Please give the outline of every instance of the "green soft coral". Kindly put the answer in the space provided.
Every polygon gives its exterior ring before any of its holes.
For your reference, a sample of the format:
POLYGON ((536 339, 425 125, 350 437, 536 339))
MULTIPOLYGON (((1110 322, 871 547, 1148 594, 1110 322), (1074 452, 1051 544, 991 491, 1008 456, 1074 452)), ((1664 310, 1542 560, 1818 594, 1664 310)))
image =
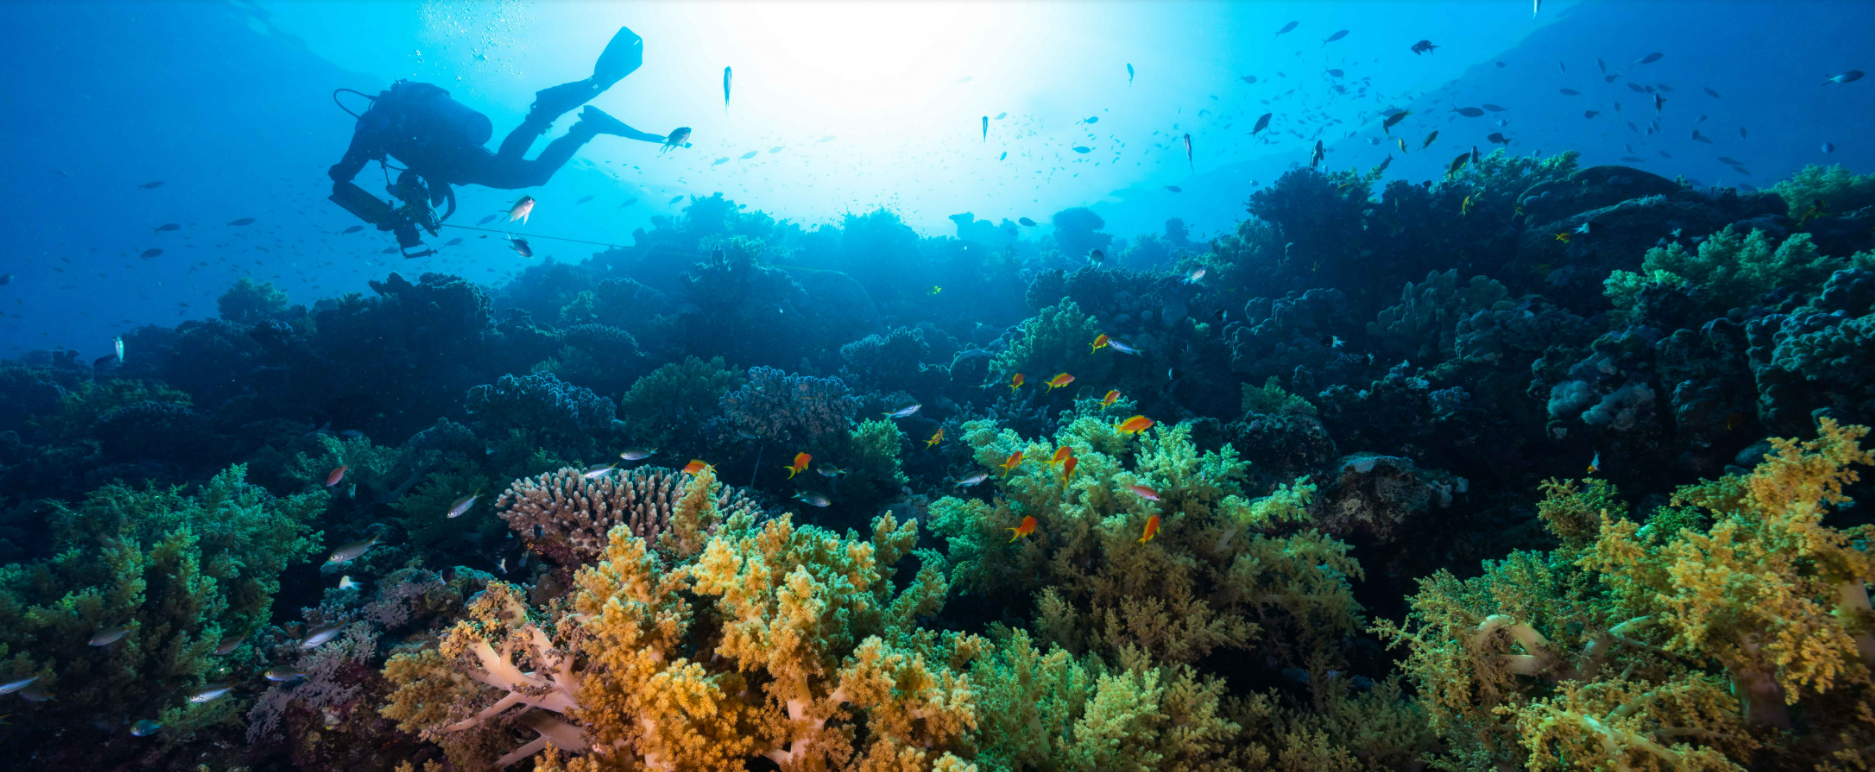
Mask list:
POLYGON ((990 502, 949 498, 933 503, 929 523, 947 541, 954 581, 966 592, 1001 599, 1034 597, 1038 636, 1072 650, 1114 653, 1127 646, 1140 647, 1158 662, 1189 663, 1216 649, 1245 647, 1264 632, 1272 653, 1287 657, 1322 645, 1358 627, 1359 606, 1352 599, 1350 580, 1362 574, 1342 544, 1312 531, 1286 532, 1284 522, 1297 514, 1280 506, 1307 494, 1291 488, 1260 510, 1239 488, 1247 467, 1230 448, 1200 453, 1190 439, 1190 425, 1160 426, 1139 437, 1118 434, 1112 425, 1085 416, 1069 424, 1050 443, 1030 441, 985 422, 965 423, 963 437, 978 464, 992 473, 1016 451, 1024 455, 1012 472, 992 483, 1000 495, 990 502), (1069 447, 1078 465, 1068 480, 1048 462, 1059 447, 1069 447), (1011 540, 1009 531, 1030 516, 1038 523, 1029 537, 1011 540), (1141 541, 1148 519, 1161 518, 1155 539, 1141 541), (1134 486, 1150 491, 1158 500, 1147 499, 1134 486))
POLYGON ((1786 201, 1791 217, 1801 217, 1820 204, 1818 214, 1844 214, 1875 204, 1875 174, 1857 175, 1838 165, 1826 166, 1807 165, 1789 178, 1773 185, 1771 190, 1786 201))
POLYGON ((1097 320, 1085 312, 1072 300, 1064 299, 1057 304, 1041 309, 1037 314, 1018 325, 1015 338, 1005 350, 993 357, 990 370, 1004 381, 1017 372, 1024 374, 1028 388, 1044 388, 1043 384, 1058 373, 1068 373, 1085 383, 1099 382, 1111 369, 1114 353, 1108 350, 1093 350, 1090 345, 1101 332, 1097 320))
POLYGON ((664 447, 686 432, 693 432, 704 420, 717 412, 722 395, 743 385, 747 379, 743 373, 727 367, 721 356, 706 361, 689 355, 683 362, 666 364, 637 380, 619 401, 618 414, 633 441, 654 447, 664 447))
POLYGON ((1849 266, 1847 261, 1820 255, 1808 234, 1798 233, 1777 243, 1766 231, 1754 229, 1747 234, 1739 235, 1736 226, 1729 226, 1698 244, 1696 252, 1689 252, 1680 242, 1647 250, 1639 272, 1615 271, 1604 281, 1604 293, 1619 310, 1637 312, 1640 292, 1650 286, 1675 286, 1702 289, 1704 301, 1699 308, 1701 313, 1722 315, 1730 309, 1749 305, 1765 293, 1780 287, 1799 292, 1813 292, 1836 270, 1849 266))
POLYGON ((328 501, 323 491, 280 499, 245 481, 245 468, 235 465, 190 494, 181 488, 106 485, 76 505, 52 504, 50 517, 56 558, 0 566, 0 673, 11 679, 35 674, 54 700, 25 708, 34 721, 79 721, 101 716, 155 717, 166 708, 187 708, 185 697, 229 662, 212 654, 224 636, 250 633, 266 624, 284 571, 317 551, 320 537, 309 526, 328 501), (122 640, 105 648, 85 645, 94 634, 120 625, 130 628, 122 640))

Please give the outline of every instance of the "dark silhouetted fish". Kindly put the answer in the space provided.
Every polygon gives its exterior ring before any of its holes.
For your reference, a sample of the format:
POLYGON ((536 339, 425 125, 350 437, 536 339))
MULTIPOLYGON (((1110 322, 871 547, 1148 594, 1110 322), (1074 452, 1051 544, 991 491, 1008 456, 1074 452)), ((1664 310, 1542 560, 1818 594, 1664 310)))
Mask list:
POLYGON ((153 181, 137 186, 141 189, 153 189, 160 188, 165 183, 162 181, 153 181))
POLYGON ((1696 129, 1694 129, 1691 138, 1695 141, 1710 144, 1713 142, 1708 138, 1704 136, 1696 129))
POLYGON ((1709 87, 1704 87, 1704 91, 1711 97, 1715 99, 1721 99, 1720 94, 1713 89, 1709 87))
POLYGON ((1296 29, 1299 24, 1299 21, 1291 21, 1285 25, 1275 33, 1276 36, 1280 36, 1296 29))
POLYGON ((255 218, 248 217, 237 219, 226 224, 229 226, 236 227, 241 227, 253 224, 256 220, 255 218))
POLYGON ((1257 76, 1252 75, 1241 76, 1240 79, 1247 84, 1254 84, 1258 82, 1257 76))
POLYGON ((1330 42, 1334 42, 1344 38, 1349 34, 1349 30, 1338 30, 1322 41, 1323 45, 1330 42))
MULTIPOLYGON (((1857 70, 1849 70, 1843 73, 1826 78, 1825 85, 1833 83, 1838 84, 1845 84, 1859 80, 1864 77, 1864 72, 1857 70)), ((153 185, 160 185, 160 182, 153 185)))
POLYGON ((1080 154, 1085 154, 1091 152, 1091 147, 1077 145, 1072 147, 1073 151, 1080 154))
POLYGON ((1580 92, 1567 88, 1560 89, 1560 93, 1567 96, 1575 96, 1580 95, 1580 92))
POLYGON ((1025 217, 1019 217, 1018 222, 1024 226, 1035 226, 1036 224, 1031 218, 1025 217))
POLYGON ((165 250, 158 248, 150 248, 142 251, 138 256, 144 259, 150 259, 162 255, 165 250))
POLYGON ((1635 61, 1633 64, 1638 65, 1649 64, 1658 61, 1663 58, 1663 53, 1655 52, 1647 55, 1635 61))
POLYGON ((359 232, 363 230, 365 226, 359 225, 354 225, 342 230, 340 234, 350 234, 359 232))
POLYGON ((153 228, 153 232, 171 232, 179 230, 182 227, 178 224, 173 223, 169 223, 153 228))
POLYGON ((1455 112, 1465 117, 1479 117, 1483 115, 1484 111, 1475 107, 1464 107, 1462 108, 1455 108, 1450 112, 1455 112))
POLYGON ((486 216, 477 222, 478 226, 487 224, 495 219, 498 215, 492 214, 486 216))
POLYGON ((1482 105, 1485 110, 1493 112, 1502 112, 1506 111, 1506 108, 1492 104, 1487 103, 1482 105))
POLYGON ((595 199, 595 195, 588 194, 575 201, 575 205, 587 203, 595 199))
POLYGON ((1257 121, 1251 133, 1254 135, 1266 128, 1270 123, 1273 113, 1264 113, 1257 121))

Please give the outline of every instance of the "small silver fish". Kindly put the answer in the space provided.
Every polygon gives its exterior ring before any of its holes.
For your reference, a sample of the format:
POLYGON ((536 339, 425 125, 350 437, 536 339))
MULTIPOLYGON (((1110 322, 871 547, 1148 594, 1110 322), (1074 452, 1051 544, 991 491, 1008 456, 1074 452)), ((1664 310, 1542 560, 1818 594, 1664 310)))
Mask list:
POLYGON ((962 479, 957 482, 955 487, 964 488, 973 487, 985 481, 990 476, 986 473, 978 472, 962 479))
POLYGON ((1117 338, 1109 339, 1108 346, 1121 353, 1133 355, 1140 355, 1140 350, 1117 338))
POLYGON ((921 404, 915 402, 885 414, 889 417, 896 418, 903 418, 908 417, 918 412, 921 408, 921 404))
POLYGON ((214 652, 217 655, 225 655, 230 653, 237 649, 244 641, 246 634, 242 633, 225 636, 220 640, 214 652))
POLYGON ((654 448, 630 448, 620 453, 620 458, 629 461, 637 461, 645 459, 653 455, 658 451, 654 448))
POLYGON ((98 647, 107 646, 117 642, 126 636, 131 629, 126 625, 118 625, 102 629, 88 640, 89 646, 98 647))
POLYGON ((160 729, 162 725, 156 721, 148 719, 144 719, 138 721, 131 726, 130 733, 136 737, 145 737, 153 734, 160 729))
POLYGON ((232 690, 232 686, 225 683, 207 685, 189 697, 189 702, 198 704, 210 702, 223 696, 232 690))
POLYGON ((34 676, 9 682, 0 685, 0 695, 10 694, 26 688, 39 680, 39 676, 34 676))
POLYGON ((374 536, 368 540, 351 542, 340 546, 330 555, 328 563, 341 563, 348 562, 359 557, 378 543, 378 537, 374 536))
POLYGON ((334 624, 326 624, 313 628, 302 641, 299 646, 302 650, 309 650, 317 647, 335 638, 341 630, 341 626, 334 624))
POLYGON ((275 682, 289 682, 306 678, 306 674, 300 670, 284 667, 276 667, 265 672, 264 676, 267 680, 275 682))
POLYGON ((338 589, 343 590, 354 589, 360 585, 347 575, 343 575, 338 584, 338 589))
POLYGON ((453 503, 447 513, 447 519, 453 519, 459 517, 472 508, 479 497, 479 492, 470 496, 459 499, 453 503))
POLYGON ((840 476, 847 474, 848 470, 842 468, 830 466, 817 467, 817 472, 824 477, 831 479, 836 479, 840 476))
POLYGON ((581 475, 584 479, 591 480, 605 476, 615 469, 617 465, 609 464, 603 464, 590 467, 584 470, 581 475))
POLYGON ((828 507, 831 503, 829 498, 823 494, 817 492, 807 491, 802 491, 795 494, 794 498, 800 500, 809 505, 820 508, 828 507))
POLYGON ((125 356, 125 346, 122 336, 115 337, 114 345, 115 353, 117 360, 120 364, 124 362, 125 356))

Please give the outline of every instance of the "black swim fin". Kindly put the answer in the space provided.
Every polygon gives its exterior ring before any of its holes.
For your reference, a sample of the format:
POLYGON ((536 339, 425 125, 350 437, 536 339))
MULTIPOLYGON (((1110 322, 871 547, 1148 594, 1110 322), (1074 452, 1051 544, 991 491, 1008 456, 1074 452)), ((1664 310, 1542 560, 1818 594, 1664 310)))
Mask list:
POLYGON ((604 90, 638 69, 643 62, 643 39, 627 28, 621 27, 596 62, 592 79, 600 90, 604 90))
POLYGON ((597 134, 605 134, 626 137, 633 137, 636 133, 625 124, 596 107, 591 105, 586 105, 580 115, 579 124, 591 129, 597 134))

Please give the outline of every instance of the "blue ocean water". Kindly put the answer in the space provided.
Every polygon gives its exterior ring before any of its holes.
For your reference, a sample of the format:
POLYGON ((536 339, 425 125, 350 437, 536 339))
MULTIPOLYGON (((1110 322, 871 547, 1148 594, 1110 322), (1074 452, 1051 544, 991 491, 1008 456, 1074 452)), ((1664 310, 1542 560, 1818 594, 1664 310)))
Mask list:
MULTIPOLYGON (((1551 3, 1537 15, 1518 2, 1042 4, 992 11, 970 3, 861 14, 839 3, 748 19, 762 4, 38 2, 8 3, 7 102, 5 197, 19 224, 10 236, 4 353, 63 346, 99 357, 125 329, 208 313, 215 297, 239 275, 272 281, 298 303, 353 290, 401 264, 382 255, 383 234, 338 238, 354 221, 327 201, 322 169, 342 153, 353 122, 328 97, 341 86, 373 94, 398 78, 434 82, 491 118, 500 137, 523 116, 535 90, 582 76, 615 25, 630 25, 646 38, 646 67, 594 102, 648 132, 695 127, 691 152, 658 155, 650 145, 602 137, 535 195, 539 232, 620 245, 654 216, 676 214, 671 197, 723 192, 735 201, 808 226, 886 206, 925 236, 955 235, 946 217, 965 211, 992 221, 1088 205, 1121 237, 1161 231, 1166 217, 1181 217, 1199 237, 1224 233, 1243 217, 1243 201, 1325 140, 1330 168, 1371 167, 1393 148, 1375 144, 1380 110, 1413 109, 1412 140, 1439 129, 1442 152, 1398 154, 1388 178, 1430 179, 1450 156, 1501 130, 1514 152, 1579 150, 1590 164, 1644 156, 1643 168, 1708 184, 1764 186, 1807 163, 1869 164, 1870 105, 1857 92, 1819 85, 1870 42, 1861 2, 1551 3), (1674 86, 1658 135, 1638 134, 1623 124, 1652 118, 1650 97, 1627 90, 1627 83, 1674 86), (917 26, 937 31, 918 48, 860 50, 870 22, 917 40, 917 26), (803 43, 788 39, 770 16, 832 30, 803 43), (1507 111, 1469 120, 1444 112, 1453 106, 1490 102, 1507 111), (739 64, 732 110, 721 109, 720 70, 739 64), (1266 136, 1245 136, 1261 112, 1278 114, 1266 136), (978 140, 979 117, 1004 114, 986 143, 978 140), (1716 157, 1741 159, 1754 177, 1735 172, 1716 157), (1425 56, 1409 51, 1422 38, 1441 46, 1425 56), (1624 77, 1603 84, 1597 58, 1624 77), (1666 56, 1644 67, 1629 64, 1657 50, 1666 56), (1177 137, 1194 135, 1190 164, 1177 137), (254 216, 246 231, 224 224, 254 216), (1694 128, 1718 144, 1691 141, 1694 128)), ((495 281, 521 267, 499 243, 474 244, 421 266, 495 281)), ((462 189, 463 225, 514 201, 514 193, 462 189)), ((564 261, 594 250, 573 243, 543 250, 564 261)))
POLYGON ((561 749, 592 769, 1778 769, 1867 764, 1875 632, 1864 438, 1875 403, 1875 4, 1860 1, 1430 0, 1419 2, 561 2, 550 0, 16 0, 0 4, 0 200, 12 220, 0 256, 0 769, 559 769, 561 749), (520 125, 541 129, 526 158, 578 148, 538 183, 485 184, 522 165, 476 168, 520 125), (643 63, 608 80, 601 51, 636 39, 643 63), (363 165, 331 176, 354 142, 363 165), (449 113, 411 106, 444 91, 449 113))

